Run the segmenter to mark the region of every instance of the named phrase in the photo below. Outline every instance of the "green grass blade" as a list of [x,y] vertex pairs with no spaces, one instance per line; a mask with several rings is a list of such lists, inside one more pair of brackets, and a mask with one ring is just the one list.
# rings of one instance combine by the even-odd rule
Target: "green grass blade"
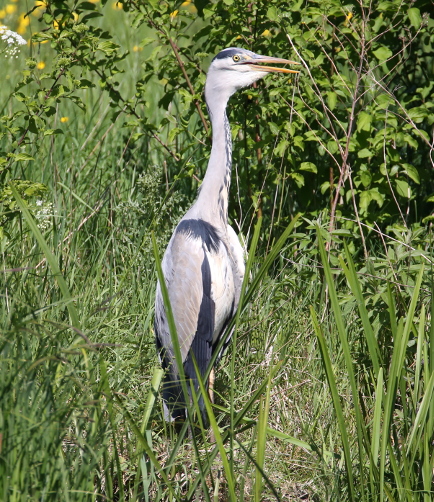
[[[434,295],[432,292],[431,297],[431,323],[429,333],[429,362],[428,366],[431,373],[434,373],[434,320],[433,322],[434,316]],[[431,291],[434,292],[434,273],[431,280]]]
[[430,458],[434,459],[434,455],[432,449],[429,444],[429,435],[425,433],[423,440],[423,459],[422,474],[424,493],[424,497],[423,502],[432,502],[431,496],[433,495],[432,490],[432,474],[433,470],[430,464]]
[[57,184],[66,190],[70,192],[72,196],[91,211],[93,211],[96,209],[89,205],[80,197],[69,187],[64,184],[60,182],[57,182]]
[[273,246],[268,254],[265,258],[263,263],[259,270],[255,275],[244,297],[244,301],[242,306],[243,310],[245,308],[255,292],[259,288],[260,283],[274,261],[277,257],[287,240],[289,236],[292,232],[297,222],[301,216],[299,212],[292,220],[288,226],[277,241]]
[[154,466],[156,470],[160,475],[163,480],[166,484],[173,500],[177,500],[171,483],[165,471],[160,464],[152,449],[150,447],[146,439],[140,431],[135,422],[128,411],[123,404],[119,396],[113,393],[110,393],[110,398],[117,402],[119,408],[135,434],[140,443],[140,444]]
[[[262,477],[265,481],[268,487],[271,491],[275,497],[277,502],[281,502],[281,499],[275,488],[272,483],[269,479],[266,474],[263,470],[257,463],[248,450],[243,444],[242,442],[236,440],[236,441],[239,446],[244,452],[245,453],[247,458],[255,465],[255,467],[260,473]],[[262,500],[264,499],[260,499],[258,500]],[[268,497],[267,500],[269,500]]]
[[419,401],[420,389],[420,383],[422,375],[423,355],[423,347],[425,335],[425,321],[426,317],[425,306],[426,305],[422,304],[419,320],[418,335],[417,339],[416,356],[415,367],[414,384],[412,394],[413,407],[416,408]]
[[[202,491],[205,501],[206,502],[211,502],[206,476],[211,470],[212,464],[207,456],[203,457],[200,453],[198,443],[195,432],[191,436],[191,441],[195,451],[197,468],[199,472],[199,476],[202,487]],[[206,434],[201,413],[200,412],[197,416],[199,422],[201,435],[201,445],[206,444],[207,439]],[[195,390],[194,386],[192,386],[191,394],[192,396],[194,407],[199,410],[199,397]],[[201,381],[203,383],[202,377],[199,373],[198,377]],[[194,359],[194,363],[197,369],[197,363]],[[204,389],[205,385],[203,385]]]
[[[350,383],[356,421],[356,425],[358,446],[357,451],[359,458],[360,465],[364,465],[365,461],[364,454],[364,449],[369,456],[371,450],[370,446],[370,442],[367,436],[365,423],[362,417],[357,384],[354,371],[353,360],[348,342],[345,324],[340,307],[332,274],[321,233],[320,229],[317,227],[317,234],[319,249],[324,270],[325,279],[328,287],[331,305],[343,352],[346,368]],[[360,469],[361,482],[361,486],[365,487],[364,470]],[[362,490],[362,500],[364,500],[365,489]],[[355,497],[353,491],[351,496]]]
[[254,491],[254,498],[255,502],[261,502],[262,488],[262,479],[264,467],[266,442],[268,418],[269,413],[270,401],[271,379],[270,377],[271,373],[269,373],[266,393],[260,403],[258,425],[257,423],[256,464],[255,482]]
[[[301,215],[302,214],[297,214],[282,234],[281,236],[272,248],[258,271],[255,275],[251,283],[243,295],[243,301],[239,303],[238,310],[241,314],[247,308],[252,297],[259,287],[261,282],[284,245],[295,226]],[[223,346],[226,341],[226,337],[222,337],[213,354],[207,374],[207,377],[211,368],[214,364]],[[253,260],[254,256],[253,249],[251,245],[248,261],[246,265],[246,272],[244,278],[243,284],[249,280],[249,275],[247,272],[250,268],[249,260]],[[226,332],[229,335],[238,317],[238,312],[237,315],[228,325]]]
[[193,356],[193,361],[200,389],[208,416],[210,422],[210,426],[213,432],[218,450],[222,461],[228,487],[229,495],[229,499],[233,502],[237,502],[235,491],[235,482],[233,476],[233,471],[226,453],[223,440],[209,399],[209,396],[206,390],[194,357]]
[[[243,421],[247,422],[246,428],[251,428],[255,426],[256,422],[246,418],[246,414],[250,411],[256,402],[263,393],[269,379],[265,379],[252,394],[248,401],[240,411],[236,413],[232,427],[238,426]],[[197,477],[192,484],[187,495],[187,500],[189,500],[194,494],[200,481],[199,477]],[[292,442],[291,439],[294,439],[294,444],[303,448],[310,449],[312,448],[306,443],[300,442],[294,438],[284,435],[283,439]],[[208,455],[208,461],[210,465],[219,452],[217,445]],[[283,362],[280,362],[271,369],[271,380],[273,379],[281,367]],[[233,431],[228,430],[222,436],[223,445],[224,443],[225,445]],[[270,432],[279,437],[279,432],[269,429]],[[213,404],[214,408],[220,409],[223,411],[228,411],[223,408]]]
[[[230,401],[231,405],[230,410],[230,414],[231,424],[233,424],[235,412],[234,406],[236,389],[235,388],[236,381],[235,374],[236,361],[238,360],[236,352],[238,329],[241,312],[240,306],[244,304],[244,299],[247,286],[250,277],[250,273],[256,253],[257,244],[259,240],[262,218],[260,217],[256,223],[247,261],[239,299],[239,306],[236,313],[235,320],[235,327],[232,336],[231,346],[233,347],[230,360],[230,367],[229,367],[231,387],[230,388]],[[234,437],[232,433],[230,436],[231,448],[232,452],[234,448]],[[232,455],[230,459],[231,465],[231,469],[234,470]],[[234,426],[230,427],[231,433],[235,430]],[[229,327],[227,333],[231,332]],[[215,352],[218,353],[217,349]]]
[[350,252],[346,243],[345,244],[345,254],[348,265],[348,268],[341,257],[339,257],[340,264],[344,272],[352,292],[356,300],[364,330],[364,334],[366,339],[371,359],[374,369],[375,375],[379,373],[381,359],[380,352],[376,338],[370,322],[369,317],[355,267]]
[[378,466],[378,455],[381,435],[382,417],[383,391],[383,368],[380,368],[377,377],[377,382],[375,396],[374,414],[372,424],[372,430],[371,451],[372,459],[376,466]]
[[78,314],[68,287],[59,267],[57,258],[51,251],[36,223],[25,203],[14,186],[12,181],[9,185],[16,201],[30,229],[44,254],[48,264],[61,292],[70,316],[72,326],[80,331],[80,324]]
[[[422,434],[428,434],[429,437],[434,432],[426,429],[426,420],[433,397],[434,387],[434,372],[430,378],[430,379],[426,385],[424,396],[421,402],[413,424],[411,433],[407,441],[407,456],[411,456],[411,464],[413,464],[418,450],[421,446],[421,438]],[[410,454],[413,449],[413,455]]]
[[414,316],[417,303],[419,300],[419,293],[423,277],[424,267],[422,263],[420,271],[416,280],[413,293],[406,317],[405,324],[403,318],[398,322],[394,339],[394,345],[391,363],[388,376],[387,390],[384,408],[383,433],[381,445],[380,464],[380,501],[384,500],[385,467],[388,450],[390,454],[390,461],[395,474],[395,480],[399,486],[403,487],[398,466],[395,466],[396,461],[392,447],[390,445],[390,429],[396,404],[396,397],[399,384],[404,375],[405,359],[411,329],[414,322]]
[[157,396],[158,390],[160,386],[162,378],[164,374],[164,369],[157,367],[154,369],[153,376],[151,382],[151,387],[149,391],[147,400],[142,421],[141,432],[143,435],[147,427]]
[[117,443],[117,436],[116,432],[117,430],[115,417],[113,411],[113,402],[110,398],[110,390],[105,362],[101,358],[100,363],[101,381],[102,389],[105,394],[107,398],[107,411],[109,420],[111,425],[113,446],[113,453],[116,464],[117,478],[118,483],[119,487],[119,496],[121,501],[124,501],[125,499],[124,489],[122,477],[122,471],[120,463],[119,453]]
[[332,398],[334,408],[339,426],[339,430],[341,437],[345,460],[345,463],[351,500],[355,500],[354,480],[352,466],[352,461],[348,436],[345,420],[337,389],[336,381],[333,370],[325,339],[324,337],[315,312],[311,305],[310,310],[311,318],[316,335],[319,343],[322,359]]

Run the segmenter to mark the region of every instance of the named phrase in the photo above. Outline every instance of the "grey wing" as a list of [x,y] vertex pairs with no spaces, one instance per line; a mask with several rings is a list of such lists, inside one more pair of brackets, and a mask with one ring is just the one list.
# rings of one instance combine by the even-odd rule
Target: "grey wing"
[[[176,328],[184,370],[187,379],[191,379],[196,383],[197,379],[191,357],[190,348],[194,353],[203,374],[211,356],[212,338],[213,305],[206,290],[206,258],[201,241],[176,230],[169,244],[163,259],[162,266]],[[176,364],[173,346],[163,302],[159,283],[157,287],[155,309],[155,321],[156,343],[162,365],[165,370],[163,389],[163,396],[168,409],[165,405],[165,416],[167,420],[185,417],[185,406],[182,388],[179,378],[179,371]]]
[[[169,244],[163,259],[162,266],[174,318],[183,362],[185,362],[197,330],[203,295],[203,289],[202,271],[205,254],[200,241],[182,233],[175,231]],[[158,283],[156,299],[156,318],[157,336],[161,345],[165,350],[170,361],[174,360],[174,351],[163,303],[160,286]]]

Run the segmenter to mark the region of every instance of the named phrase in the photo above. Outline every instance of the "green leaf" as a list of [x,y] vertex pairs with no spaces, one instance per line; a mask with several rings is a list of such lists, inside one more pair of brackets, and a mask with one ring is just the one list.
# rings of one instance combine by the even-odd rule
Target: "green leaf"
[[391,50],[387,47],[385,47],[383,46],[374,51],[373,52],[373,53],[379,61],[383,61],[389,59],[392,55],[393,54]]
[[376,99],[376,102],[380,108],[385,109],[390,108],[388,107],[394,103],[394,102],[393,98],[389,95],[385,93],[378,95]]
[[111,55],[115,52],[116,52],[119,47],[119,46],[110,41],[102,41],[104,42],[100,42],[97,46],[97,49],[102,51],[107,55]]
[[385,196],[384,194],[379,192],[377,188],[374,188],[370,190],[370,193],[372,200],[376,201],[379,207],[383,207],[382,206],[385,200]]
[[408,184],[405,180],[396,179],[395,182],[396,189],[398,194],[403,197],[408,198],[410,198],[411,194],[411,192],[410,188]]
[[413,107],[415,108],[410,109],[408,113],[410,118],[416,123],[420,123],[424,121],[429,113],[425,107]]
[[386,11],[390,10],[395,11],[396,9],[396,5],[394,2],[390,1],[383,1],[385,2],[380,2],[377,8],[377,10],[382,11]]
[[327,181],[323,183],[320,188],[321,194],[323,194],[330,189],[330,183],[331,182]]
[[304,148],[304,144],[303,137],[298,135],[292,138],[294,147],[300,148],[302,151]]
[[349,231],[351,230],[340,228],[342,229],[337,229],[330,233],[334,236],[345,237],[351,237],[353,236],[353,232]]
[[298,188],[301,188],[303,185],[304,187],[305,180],[304,182],[304,177],[302,174],[298,173],[290,173],[289,176],[289,178],[293,179],[295,182]]
[[370,172],[366,170],[365,170],[360,173],[360,178],[362,183],[364,187],[368,187],[370,184],[372,180],[372,176]]
[[414,138],[409,134],[405,134],[404,136],[404,140],[407,144],[415,149],[417,149],[419,145],[418,144],[417,140]]
[[267,11],[267,18],[271,21],[277,21],[279,17],[278,12],[275,6],[270,6]]
[[420,11],[418,8],[413,7],[408,10],[408,15],[411,24],[416,30],[419,29],[422,23],[422,19]]
[[372,157],[373,155],[373,154],[369,149],[365,148],[358,152],[358,157],[361,158],[365,158]]
[[360,193],[359,207],[364,211],[366,211],[368,207],[370,202],[371,202],[372,198],[371,194],[369,190],[365,191],[364,191]]
[[357,131],[369,131],[371,128],[372,118],[372,114],[363,111],[358,114],[357,119]]
[[96,5],[90,2],[84,1],[78,5],[78,8],[84,10],[90,10],[92,11],[96,9]]
[[286,140],[283,140],[279,142],[274,151],[276,156],[281,157],[287,148],[289,144],[290,143]]
[[13,154],[12,153],[8,156],[14,158],[15,161],[28,161],[35,160],[33,157],[25,153]]
[[410,179],[412,179],[415,183],[420,184],[420,179],[418,171],[413,165],[407,163],[401,164],[404,171]]
[[332,110],[335,108],[337,101],[337,95],[336,93],[331,91],[327,91],[327,100],[330,110]]
[[310,172],[317,173],[317,168],[315,164],[311,162],[302,162],[299,168],[301,170]]
[[273,122],[269,122],[268,125],[273,135],[277,136],[280,132],[279,127]]
[[48,129],[44,131],[44,136],[55,135],[60,134],[64,134],[63,130],[59,129]]

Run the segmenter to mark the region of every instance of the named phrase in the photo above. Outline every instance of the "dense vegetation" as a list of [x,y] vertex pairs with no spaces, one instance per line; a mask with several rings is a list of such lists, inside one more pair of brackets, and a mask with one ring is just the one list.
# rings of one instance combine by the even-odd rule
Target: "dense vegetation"
[[[0,499],[5,500],[113,500],[176,501],[199,500],[432,501],[434,492],[434,309],[433,290],[434,116],[434,23],[429,0],[356,2],[271,0],[267,2],[128,0],[121,4],[113,1],[17,0],[0,7],[0,23],[29,41],[14,57],[7,39],[0,37],[0,56],[3,67],[0,91]],[[244,299],[238,313],[233,343],[218,367],[217,398],[211,417],[214,438],[199,428],[176,431],[163,421],[158,388],[162,376],[154,349],[153,304],[158,260],[179,217],[194,199],[210,153],[209,124],[202,93],[208,63],[221,48],[237,45],[264,54],[294,59],[302,64],[298,77],[271,76],[231,98],[229,114],[234,140],[234,166],[229,218],[250,251]]]

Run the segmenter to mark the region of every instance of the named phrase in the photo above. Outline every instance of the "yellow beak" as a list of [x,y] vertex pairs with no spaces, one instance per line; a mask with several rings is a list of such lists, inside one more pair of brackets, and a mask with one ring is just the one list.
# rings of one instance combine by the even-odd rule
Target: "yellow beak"
[[255,56],[251,60],[243,61],[239,64],[246,64],[250,66],[252,70],[257,71],[271,72],[292,73],[299,73],[299,71],[294,70],[285,68],[281,68],[272,66],[260,66],[260,64],[286,64],[297,65],[301,63],[293,61],[280,58],[271,57],[263,56],[255,54]]

